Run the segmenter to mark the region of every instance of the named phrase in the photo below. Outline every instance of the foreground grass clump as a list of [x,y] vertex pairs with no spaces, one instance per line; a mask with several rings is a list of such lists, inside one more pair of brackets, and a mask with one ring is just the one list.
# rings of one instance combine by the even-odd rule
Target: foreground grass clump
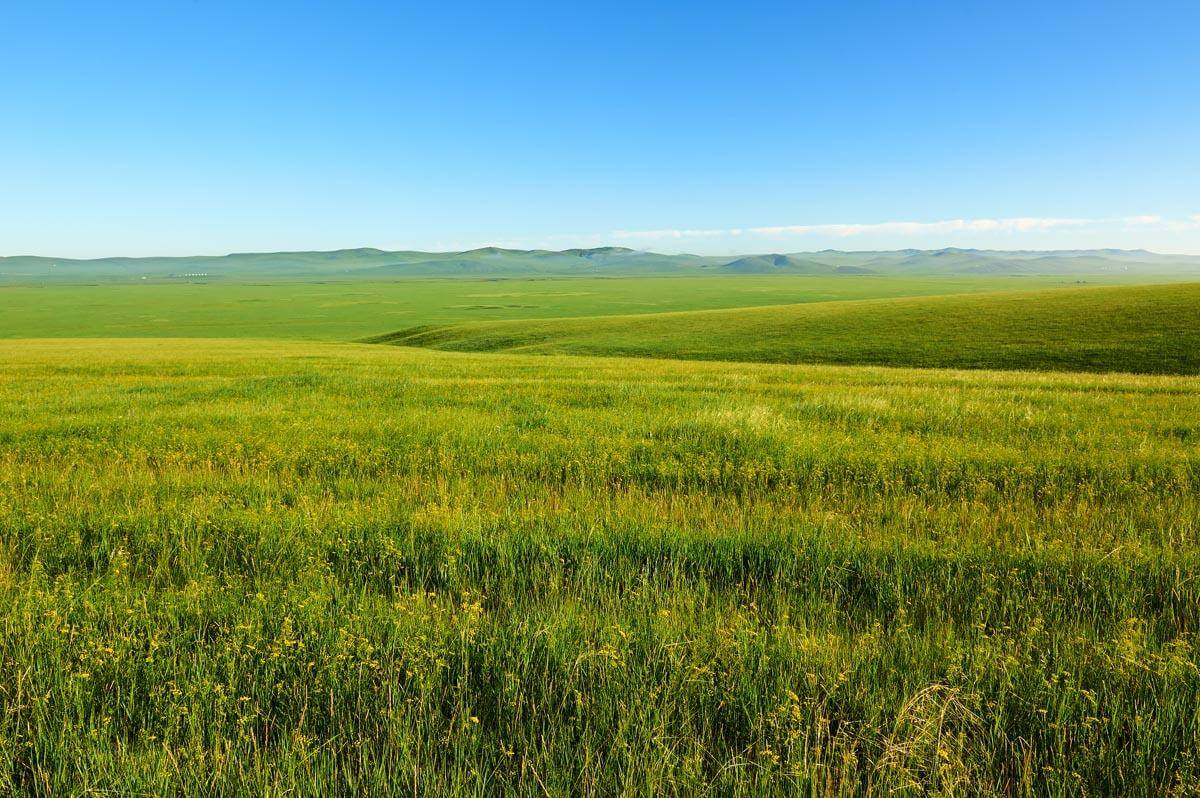
[[892,366],[1182,374],[1200,374],[1200,283],[1170,285],[1089,287],[1031,291],[829,302],[799,305],[515,322],[499,321],[416,327],[373,339],[380,342],[448,350],[631,356],[753,362],[863,364]]
[[0,794],[549,795],[1188,794],[1200,780],[1200,546],[1200,384],[1193,378],[958,372],[463,355],[366,346],[209,341],[41,341],[0,345]]

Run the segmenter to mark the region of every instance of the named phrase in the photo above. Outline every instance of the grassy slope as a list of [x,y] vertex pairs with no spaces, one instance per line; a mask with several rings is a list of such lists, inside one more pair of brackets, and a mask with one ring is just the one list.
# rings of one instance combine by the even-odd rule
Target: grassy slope
[[901,366],[1195,374],[1200,370],[1200,283],[1171,285],[1071,288],[1050,291],[911,298],[636,316],[466,324],[404,331],[381,339],[391,343],[463,351],[508,351],[640,356],[731,361],[855,363]]
[[1197,782],[1200,626],[1200,395],[1195,378],[1000,373],[472,355],[343,344],[130,340],[0,342],[0,790],[0,794],[299,795],[420,793],[426,795],[1162,794]]
[[297,281],[182,283],[0,285],[0,337],[272,337],[347,341],[404,327],[482,319],[537,318],[661,312],[683,310],[1057,286],[1071,283],[1065,278],[1005,277],[753,277],[729,278],[684,278],[445,280],[302,282]]

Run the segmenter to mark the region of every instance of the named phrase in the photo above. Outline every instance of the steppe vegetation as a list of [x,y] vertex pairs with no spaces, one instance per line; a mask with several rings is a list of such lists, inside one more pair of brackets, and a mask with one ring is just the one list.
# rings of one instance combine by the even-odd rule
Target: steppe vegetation
[[[404,280],[301,279],[283,281],[253,276],[236,279],[201,278],[126,282],[0,282],[0,338],[77,337],[166,337],[269,338],[346,341],[422,325],[440,325],[479,320],[531,319],[666,312],[972,292],[991,292],[1072,286],[1078,278],[1055,276],[965,276],[943,277],[820,276],[668,277],[612,278],[475,278]],[[1119,282],[1118,275],[1087,277],[1088,282]]]
[[382,346],[253,340],[122,339],[0,341],[0,792],[36,795],[498,795],[1192,794],[1200,781],[1200,548],[1200,393],[1195,377],[772,365],[452,353]]
[[1017,291],[826,302],[704,311],[419,326],[375,338],[380,342],[461,351],[504,351],[530,353],[609,355],[760,362],[862,364],[919,367],[1193,374],[1200,372],[1200,283],[1142,286],[1069,287],[1031,292]]

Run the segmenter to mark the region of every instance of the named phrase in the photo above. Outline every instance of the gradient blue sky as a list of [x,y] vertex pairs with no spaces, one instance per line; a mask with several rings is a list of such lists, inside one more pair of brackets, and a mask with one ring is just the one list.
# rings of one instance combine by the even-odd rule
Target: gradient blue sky
[[12,0],[0,6],[0,254],[103,256],[351,247],[458,249],[485,244],[562,247],[611,243],[664,251],[734,252],[953,246],[1017,248],[1117,246],[1200,253],[1200,2],[1139,2],[575,3],[161,2],[56,3]]

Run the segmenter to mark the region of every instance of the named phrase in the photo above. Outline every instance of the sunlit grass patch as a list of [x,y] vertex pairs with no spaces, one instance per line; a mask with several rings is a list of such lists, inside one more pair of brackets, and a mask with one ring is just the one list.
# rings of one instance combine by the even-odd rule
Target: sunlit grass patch
[[461,354],[362,345],[160,340],[0,343],[0,792],[35,794],[584,794],[1145,794],[1184,791],[1196,781],[1200,660],[1200,458],[1193,437],[1200,397],[1195,377],[944,371]]

